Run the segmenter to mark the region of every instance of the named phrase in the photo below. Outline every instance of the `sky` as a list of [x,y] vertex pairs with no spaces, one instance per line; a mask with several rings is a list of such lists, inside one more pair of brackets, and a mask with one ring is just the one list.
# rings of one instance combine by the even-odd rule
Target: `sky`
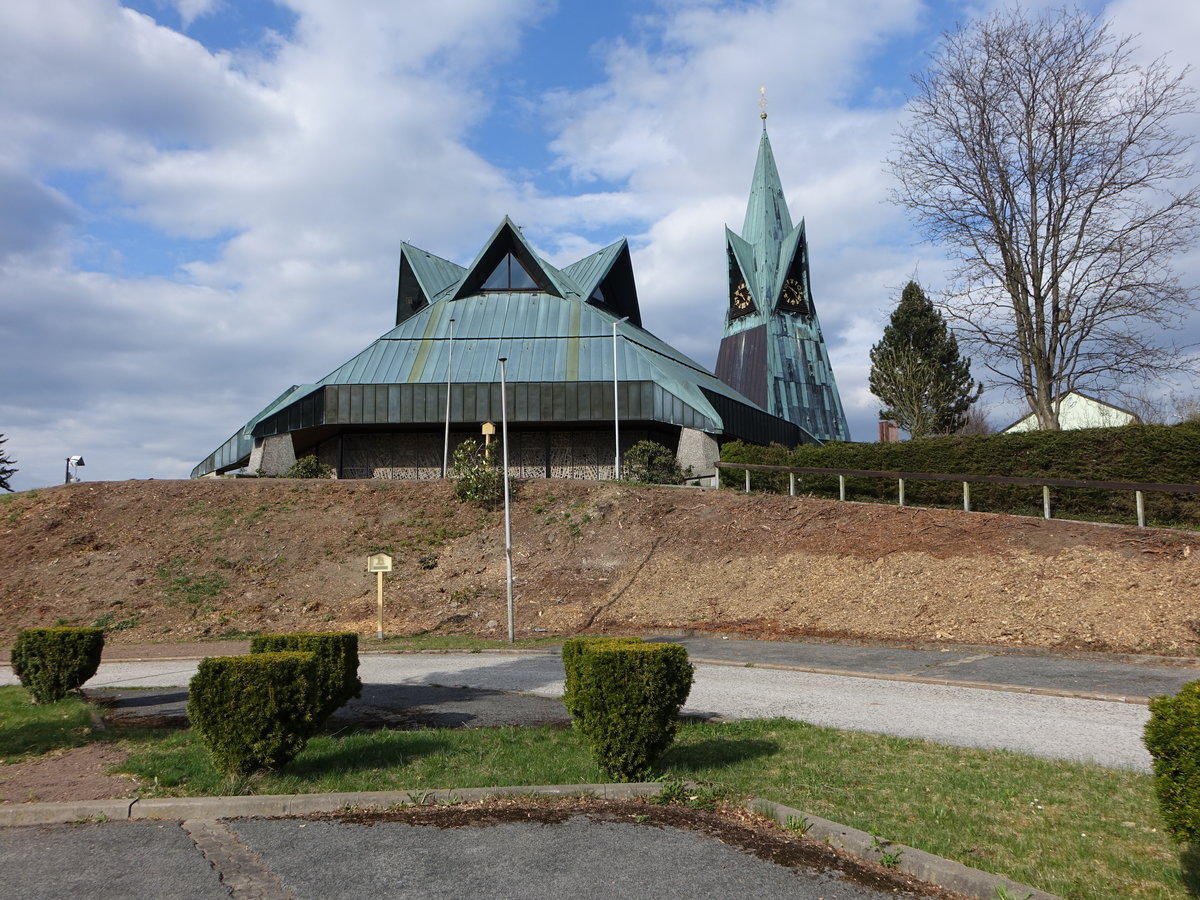
[[[287,386],[318,380],[393,325],[399,245],[403,240],[465,266],[507,214],[549,261],[561,266],[627,236],[646,328],[712,369],[728,299],[723,227],[741,228],[760,132],[759,87],[767,88],[769,131],[792,217],[807,220],[814,298],[854,440],[875,440],[879,403],[867,391],[868,356],[906,282],[915,275],[932,294],[943,287],[951,269],[941,248],[922,242],[901,209],[889,203],[885,161],[901,123],[913,73],[924,69],[944,30],[993,10],[993,4],[905,0],[557,0],[43,0],[0,5],[0,434],[19,471],[10,484],[18,491],[62,482],[65,457],[83,455],[85,481],[182,477]],[[1200,67],[1200,5],[1191,0],[1118,0],[1086,6],[1138,40],[1144,58]],[[1012,399],[993,389],[981,401],[994,426],[1023,415]],[[1200,285],[1200,253],[1179,261],[1186,282]],[[1180,123],[1200,137],[1200,116]]]

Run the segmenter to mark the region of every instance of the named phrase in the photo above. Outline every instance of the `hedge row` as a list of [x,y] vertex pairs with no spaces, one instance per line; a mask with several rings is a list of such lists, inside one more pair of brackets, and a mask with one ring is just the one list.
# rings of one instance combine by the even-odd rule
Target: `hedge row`
[[564,701],[577,729],[584,735],[601,770],[612,780],[627,781],[648,778],[654,763],[671,744],[678,730],[678,714],[690,691],[694,670],[682,645],[643,642],[639,639],[600,639],[575,639],[564,642],[563,655],[566,683]]
[[11,655],[13,669],[21,683],[30,693],[35,703],[44,704],[56,702],[77,689],[95,674],[100,663],[104,640],[103,628],[56,627],[40,629],[31,629],[20,632],[14,644]]
[[[1060,478],[1081,480],[1200,484],[1200,423],[1175,425],[1131,425],[1122,427],[990,435],[958,435],[892,443],[828,443],[820,446],[806,445],[790,450],[779,445],[764,447],[734,441],[722,447],[722,461],[803,467]],[[1135,513],[1132,492],[1052,487],[1054,516],[1130,520]],[[987,511],[1039,514],[1042,508],[1041,487],[971,484],[972,508]],[[1161,524],[1200,524],[1200,495],[1151,493],[1145,495],[1147,518]],[[905,481],[907,504],[956,507],[962,504],[962,487],[956,482]],[[888,479],[847,477],[847,499],[896,502],[897,483]],[[837,476],[797,475],[797,492],[837,497]],[[757,490],[787,493],[788,474],[751,473],[751,488]],[[743,488],[745,473],[725,471],[722,475],[723,487]]]

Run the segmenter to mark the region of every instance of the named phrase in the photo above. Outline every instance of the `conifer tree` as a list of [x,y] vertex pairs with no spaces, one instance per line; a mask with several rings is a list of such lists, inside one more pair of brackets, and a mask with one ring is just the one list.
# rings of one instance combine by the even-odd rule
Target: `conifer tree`
[[[17,471],[14,464],[15,460],[8,458],[3,449],[0,449],[0,488],[10,492],[14,491],[9,484],[9,480]],[[7,439],[0,433],[0,445],[3,445]]]
[[956,340],[940,314],[915,280],[906,285],[879,343],[871,348],[870,390],[885,405],[879,416],[895,421],[914,438],[954,432],[961,426],[971,405],[980,397],[982,386],[971,379],[969,359],[961,358]]

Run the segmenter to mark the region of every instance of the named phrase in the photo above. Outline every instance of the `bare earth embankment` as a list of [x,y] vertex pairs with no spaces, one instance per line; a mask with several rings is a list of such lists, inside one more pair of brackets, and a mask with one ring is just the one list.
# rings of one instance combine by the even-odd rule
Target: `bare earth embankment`
[[[952,511],[910,509],[812,499],[562,481],[536,481],[522,486],[513,512],[518,635],[661,629],[705,630],[759,637],[824,637],[1193,655],[1200,647],[1200,558],[1197,535]],[[204,480],[77,484],[0,498],[0,643],[9,643],[21,628],[59,624],[107,625],[109,643],[175,641],[269,631],[350,629],[374,635],[375,577],[365,572],[365,555],[382,548],[396,555],[396,570],[387,580],[386,630],[392,634],[430,631],[505,634],[503,528],[500,514],[457,503],[448,483]]]

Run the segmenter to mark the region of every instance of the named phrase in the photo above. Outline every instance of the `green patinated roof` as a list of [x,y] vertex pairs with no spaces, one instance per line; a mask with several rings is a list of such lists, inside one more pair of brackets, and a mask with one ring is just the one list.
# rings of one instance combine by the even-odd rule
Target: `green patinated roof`
[[460,281],[466,271],[463,267],[406,243],[401,245],[401,255],[408,260],[422,288],[430,298],[434,298]]
[[562,270],[562,274],[570,278],[579,288],[580,296],[589,297],[603,278],[613,266],[622,250],[627,249],[627,242],[624,238],[587,257],[567,266]]
[[[653,419],[721,433],[726,429],[715,403],[743,418],[763,415],[762,410],[703,367],[640,326],[640,314],[627,242],[623,239],[560,270],[540,258],[507,216],[469,267],[464,268],[406,243],[400,250],[424,296],[423,306],[400,310],[396,326],[318,382],[289,390],[255,417],[193,472],[193,476],[229,467],[249,453],[252,432],[279,433],[331,422],[317,392],[352,386],[442,386],[446,383],[448,362],[452,361],[450,376],[455,385],[491,385],[499,381],[498,358],[507,357],[506,380],[512,385],[613,384],[613,327],[616,322],[616,380],[656,387]],[[527,271],[540,289],[493,291],[480,288],[494,265],[510,253]],[[387,411],[387,420],[411,424],[442,419],[423,410]],[[603,301],[594,295],[602,287]]]

